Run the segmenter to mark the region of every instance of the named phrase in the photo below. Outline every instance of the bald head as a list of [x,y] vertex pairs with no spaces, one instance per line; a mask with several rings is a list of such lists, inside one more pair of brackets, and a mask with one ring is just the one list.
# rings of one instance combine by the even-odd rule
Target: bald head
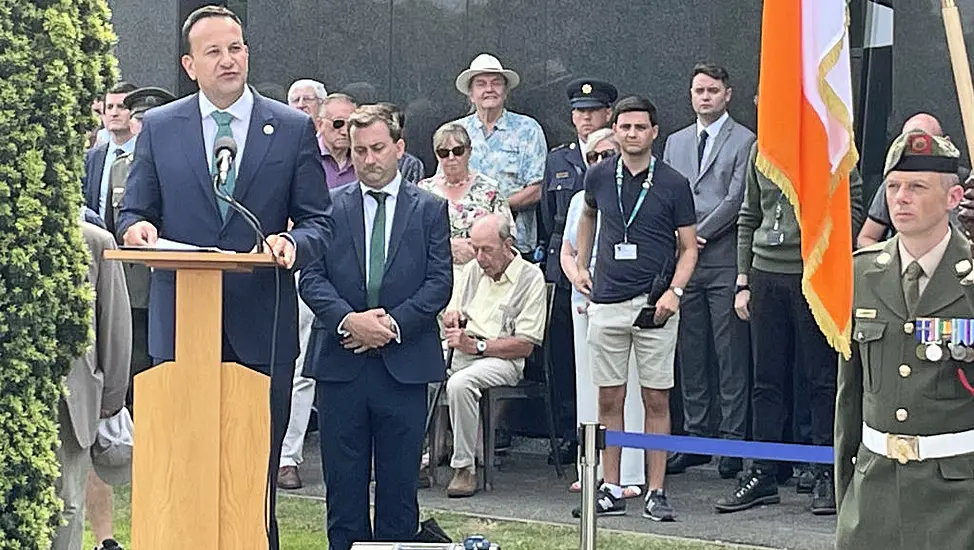
[[939,121],[934,117],[927,113],[918,113],[907,120],[904,124],[901,133],[905,134],[911,131],[917,130],[921,130],[933,136],[943,137],[943,130]]
[[507,220],[502,216],[495,214],[488,214],[477,219],[472,226],[470,232],[471,238],[488,239],[486,240],[497,239],[497,243],[503,243],[506,239],[511,238],[510,226]]
[[486,275],[498,281],[514,258],[512,233],[510,221],[505,217],[494,214],[489,214],[476,220],[470,230],[470,243],[474,250],[476,260]]

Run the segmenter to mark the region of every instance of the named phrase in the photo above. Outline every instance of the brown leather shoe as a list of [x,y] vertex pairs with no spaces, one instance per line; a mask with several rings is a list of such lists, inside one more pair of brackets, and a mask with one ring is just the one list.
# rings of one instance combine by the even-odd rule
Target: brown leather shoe
[[279,468],[277,480],[277,487],[282,489],[293,490],[302,488],[302,483],[296,466],[284,466]]
[[473,496],[477,491],[477,478],[475,473],[469,468],[458,468],[454,470],[454,475],[447,489],[447,496],[451,498],[461,498]]

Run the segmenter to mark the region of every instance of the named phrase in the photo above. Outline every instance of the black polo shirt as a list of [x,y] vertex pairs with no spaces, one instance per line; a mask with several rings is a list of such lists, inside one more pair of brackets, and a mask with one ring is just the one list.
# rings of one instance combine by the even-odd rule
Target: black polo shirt
[[619,157],[615,156],[589,168],[584,179],[586,203],[601,213],[601,224],[591,300],[597,303],[616,303],[631,299],[649,291],[656,276],[662,274],[666,279],[667,287],[675,268],[677,244],[676,229],[696,224],[695,208],[688,180],[673,168],[657,159],[651,187],[628,232],[628,242],[637,245],[637,258],[633,260],[616,260],[615,245],[623,242],[624,224],[630,217],[647,175],[647,170],[634,175],[623,165],[622,188],[622,213],[620,209],[615,174]]

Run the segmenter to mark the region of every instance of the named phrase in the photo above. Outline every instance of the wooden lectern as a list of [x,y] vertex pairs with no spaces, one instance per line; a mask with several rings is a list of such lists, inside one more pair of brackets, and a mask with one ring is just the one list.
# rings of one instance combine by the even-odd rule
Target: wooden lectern
[[176,272],[175,315],[175,361],[163,363],[134,377],[136,431],[133,461],[131,546],[139,550],[170,550],[187,547],[215,550],[266,549],[266,488],[270,439],[269,378],[235,363],[222,363],[222,277],[224,271],[251,271],[254,267],[275,265],[270,255],[189,251],[135,250],[106,250],[104,259],[142,264]]

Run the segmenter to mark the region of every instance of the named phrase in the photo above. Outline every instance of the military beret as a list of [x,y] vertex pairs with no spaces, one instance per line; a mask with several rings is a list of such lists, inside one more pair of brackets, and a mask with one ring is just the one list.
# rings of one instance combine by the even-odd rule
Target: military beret
[[613,85],[605,81],[597,79],[582,78],[571,81],[566,87],[566,93],[573,109],[598,108],[612,107],[611,106],[618,96],[618,91]]
[[129,109],[131,115],[135,115],[143,113],[151,108],[163,105],[177,98],[173,94],[164,89],[156,87],[143,87],[130,92],[123,101],[124,106]]
[[948,138],[933,136],[922,130],[913,130],[897,137],[890,146],[887,154],[884,172],[884,178],[892,171],[931,172],[957,174],[960,153]]

